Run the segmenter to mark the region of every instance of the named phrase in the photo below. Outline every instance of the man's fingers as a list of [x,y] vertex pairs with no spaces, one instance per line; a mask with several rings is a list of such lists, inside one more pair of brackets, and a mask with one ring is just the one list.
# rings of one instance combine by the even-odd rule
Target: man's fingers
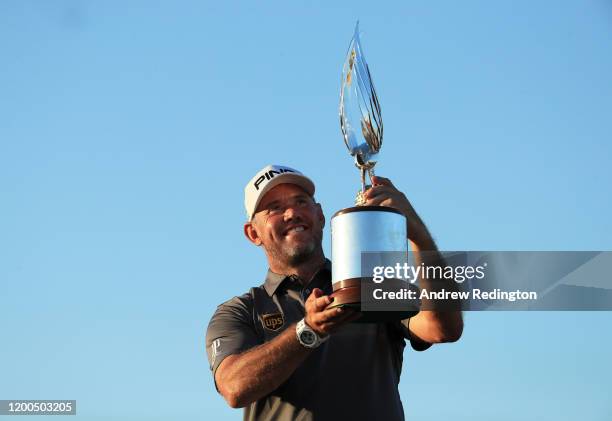
[[347,313],[347,309],[340,307],[333,307],[335,308],[330,308],[317,313],[313,317],[313,321],[319,325],[331,322],[336,320],[342,317]]
[[329,334],[334,332],[339,327],[345,324],[353,321],[361,317],[361,313],[352,308],[340,307],[333,307],[310,315],[307,320],[307,323],[320,334]]
[[320,296],[320,297],[315,299],[314,302],[315,309],[318,311],[323,311],[327,306],[333,302],[333,298],[329,296],[325,295],[324,296]]
[[376,206],[380,205],[384,202],[389,199],[389,197],[385,195],[381,195],[366,200],[366,205],[372,206]]
[[379,185],[372,187],[366,191],[365,195],[366,199],[372,198],[380,195],[385,193],[390,194],[394,192],[395,192],[395,190],[392,186],[384,185]]
[[352,309],[344,309],[343,313],[329,321],[321,324],[320,326],[323,331],[327,333],[332,333],[340,327],[346,324],[354,321],[360,318],[362,315],[361,313]]
[[305,304],[312,303],[310,302],[315,303],[318,298],[323,296],[324,294],[322,290],[318,288],[314,288],[311,293],[308,297]]
[[372,180],[375,187],[377,185],[382,185],[393,186],[393,184],[390,179],[384,177],[378,176],[374,176]]

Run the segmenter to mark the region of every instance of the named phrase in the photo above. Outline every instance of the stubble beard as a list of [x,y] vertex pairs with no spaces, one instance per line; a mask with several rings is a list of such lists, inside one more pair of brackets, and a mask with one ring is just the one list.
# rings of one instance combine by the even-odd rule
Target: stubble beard
[[292,245],[284,245],[280,247],[268,247],[264,246],[265,250],[278,262],[282,262],[286,265],[292,267],[297,266],[306,262],[313,257],[320,251],[322,255],[321,244],[321,238],[312,238],[307,242],[302,244]]

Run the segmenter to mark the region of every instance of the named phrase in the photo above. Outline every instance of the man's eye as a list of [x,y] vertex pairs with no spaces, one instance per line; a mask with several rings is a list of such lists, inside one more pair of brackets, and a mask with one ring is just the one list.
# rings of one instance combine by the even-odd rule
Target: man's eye
[[297,199],[297,204],[301,206],[303,206],[309,203],[308,202],[306,199],[300,198],[301,199]]
[[276,213],[280,211],[281,210],[281,206],[279,205],[273,205],[269,207],[268,210],[269,213]]

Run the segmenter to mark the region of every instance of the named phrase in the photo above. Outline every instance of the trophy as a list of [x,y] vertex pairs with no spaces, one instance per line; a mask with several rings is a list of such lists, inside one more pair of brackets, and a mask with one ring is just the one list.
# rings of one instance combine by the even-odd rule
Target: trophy
[[[343,68],[339,111],[341,129],[346,146],[360,172],[361,180],[361,189],[357,194],[355,206],[339,210],[331,217],[333,306],[348,306],[363,312],[364,302],[373,298],[364,292],[371,289],[373,266],[379,265],[383,266],[396,264],[398,255],[407,262],[408,245],[406,217],[399,211],[390,207],[376,206],[366,206],[364,195],[369,186],[366,182],[366,177],[372,180],[374,169],[382,145],[383,129],[381,109],[359,38],[359,22],[357,22]],[[360,321],[376,322],[407,318],[419,311],[414,309],[402,311],[365,311]],[[375,256],[366,263],[362,262],[363,255]],[[407,283],[400,280],[402,286]]]

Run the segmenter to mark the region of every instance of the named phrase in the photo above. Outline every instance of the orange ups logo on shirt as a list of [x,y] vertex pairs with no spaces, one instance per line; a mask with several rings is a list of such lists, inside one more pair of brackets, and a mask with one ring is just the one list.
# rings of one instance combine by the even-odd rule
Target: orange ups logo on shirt
[[284,316],[280,313],[276,313],[272,314],[267,314],[262,316],[262,322],[264,327],[270,330],[275,331],[279,330],[283,326],[284,322]]

